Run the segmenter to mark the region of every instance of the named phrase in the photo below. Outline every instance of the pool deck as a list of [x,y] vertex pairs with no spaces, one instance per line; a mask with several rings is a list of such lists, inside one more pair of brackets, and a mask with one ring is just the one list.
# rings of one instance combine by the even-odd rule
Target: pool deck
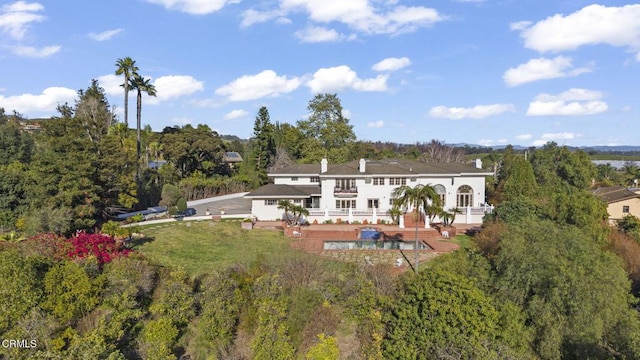
[[[374,228],[382,234],[382,240],[396,240],[410,242],[415,241],[415,227],[400,228],[396,225],[376,224],[313,224],[306,226],[289,226],[281,222],[265,222],[259,221],[255,226],[256,228],[273,229],[283,230],[285,235],[292,239],[290,246],[296,249],[343,261],[371,264],[384,264],[396,266],[403,270],[408,269],[407,262],[413,262],[415,254],[413,250],[394,250],[372,249],[344,250],[324,250],[324,241],[339,240],[347,241],[360,240],[360,230]],[[418,239],[428,245],[431,250],[418,250],[420,262],[427,261],[439,255],[451,252],[459,248],[457,244],[451,242],[444,238],[438,229],[421,226],[418,230]],[[479,224],[463,224],[447,228],[449,237],[455,237],[457,232],[463,233],[467,229]],[[402,258],[403,265],[397,266],[399,258]]]

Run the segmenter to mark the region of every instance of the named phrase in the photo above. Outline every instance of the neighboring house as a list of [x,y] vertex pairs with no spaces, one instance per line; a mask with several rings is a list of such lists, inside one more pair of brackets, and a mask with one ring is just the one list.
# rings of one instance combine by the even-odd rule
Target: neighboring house
[[445,210],[457,207],[463,212],[456,217],[456,223],[480,223],[486,212],[492,209],[485,204],[485,176],[493,174],[481,169],[481,162],[476,160],[476,167],[453,163],[425,163],[404,159],[366,160],[362,159],[342,164],[329,164],[324,158],[320,164],[298,164],[267,174],[273,183],[264,186],[249,193],[245,197],[252,200],[252,215],[261,220],[274,220],[282,218],[283,211],[278,208],[278,200],[287,199],[296,204],[302,205],[309,210],[308,220],[322,222],[328,220],[356,221],[374,223],[380,220],[391,221],[388,212],[393,206],[392,191],[402,185],[414,186],[420,184],[433,186],[441,198]]
[[640,218],[640,192],[638,189],[634,190],[626,188],[622,186],[609,186],[596,189],[592,192],[602,200],[607,203],[607,209],[609,216],[609,221],[614,224],[618,220],[622,219],[625,215],[633,215]]
[[20,126],[22,130],[31,132],[40,130],[41,128],[40,124],[32,122],[26,122],[20,121]]
[[239,153],[237,152],[225,152],[223,156],[223,162],[227,164],[229,164],[229,166],[233,168],[235,164],[243,161],[243,159]]

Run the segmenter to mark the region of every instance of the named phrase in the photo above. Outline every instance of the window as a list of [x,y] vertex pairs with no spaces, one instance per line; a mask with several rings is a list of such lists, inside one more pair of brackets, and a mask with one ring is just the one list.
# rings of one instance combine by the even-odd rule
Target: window
[[270,206],[277,205],[277,200],[275,199],[266,199],[265,201],[265,205]]
[[335,188],[341,190],[355,190],[356,188],[356,184],[355,179],[336,179],[336,184]]
[[457,196],[456,207],[468,207],[473,206],[473,190],[470,186],[466,185],[463,185],[458,188],[457,192]]
[[356,206],[356,201],[354,200],[336,200],[336,208],[338,209],[342,209],[355,208]]
[[293,202],[295,204],[301,204],[301,199],[294,199]]
[[367,208],[370,209],[374,208],[379,209],[379,199],[368,199],[367,202]]
[[298,181],[298,177],[291,177],[291,181]]
[[629,210],[629,206],[623,206],[623,213],[628,214],[630,209]]
[[434,189],[440,199],[440,205],[443,207],[445,207],[445,200],[446,190],[444,186],[439,184],[438,184],[434,186]]
[[311,183],[318,183],[320,182],[320,178],[318,177],[311,177],[310,180]]
[[406,178],[390,178],[390,185],[406,185]]
[[373,178],[373,185],[385,185],[385,178]]

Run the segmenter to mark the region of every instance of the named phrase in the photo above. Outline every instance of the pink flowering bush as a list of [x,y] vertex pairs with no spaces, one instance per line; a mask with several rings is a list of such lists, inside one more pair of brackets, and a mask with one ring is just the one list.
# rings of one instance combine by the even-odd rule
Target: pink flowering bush
[[113,237],[102,234],[91,234],[80,232],[76,236],[72,237],[67,240],[71,245],[69,252],[67,253],[68,257],[76,259],[91,256],[96,258],[100,266],[111,261],[118,256],[127,256],[131,251],[131,250],[124,248],[121,243],[116,241]]

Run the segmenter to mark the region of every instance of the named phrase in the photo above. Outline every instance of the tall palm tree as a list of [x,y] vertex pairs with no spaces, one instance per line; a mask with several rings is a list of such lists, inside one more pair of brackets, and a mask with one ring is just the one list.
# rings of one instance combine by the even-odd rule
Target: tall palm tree
[[136,135],[137,141],[136,147],[138,164],[140,162],[141,156],[141,119],[142,97],[143,92],[150,96],[156,96],[156,90],[155,86],[151,83],[150,79],[145,78],[135,73],[129,84],[131,88],[137,90],[137,106],[136,117],[137,125],[136,129],[137,131]]
[[[401,186],[395,189],[392,194],[395,199],[395,205],[408,208],[412,208],[414,213],[415,227],[415,251],[414,272],[418,272],[418,249],[419,245],[418,234],[418,229],[420,217],[419,211],[421,206],[426,210],[432,203],[437,206],[441,206],[440,202],[440,198],[434,187],[430,184],[424,185],[419,184],[413,187],[406,185]],[[425,216],[425,221],[429,221],[428,220]]]
[[124,81],[122,85],[121,85],[124,89],[124,123],[128,128],[128,95],[130,87],[130,79],[136,74],[139,69],[135,64],[135,60],[128,57],[117,59],[116,65],[117,68],[115,72],[116,75],[124,75]]

